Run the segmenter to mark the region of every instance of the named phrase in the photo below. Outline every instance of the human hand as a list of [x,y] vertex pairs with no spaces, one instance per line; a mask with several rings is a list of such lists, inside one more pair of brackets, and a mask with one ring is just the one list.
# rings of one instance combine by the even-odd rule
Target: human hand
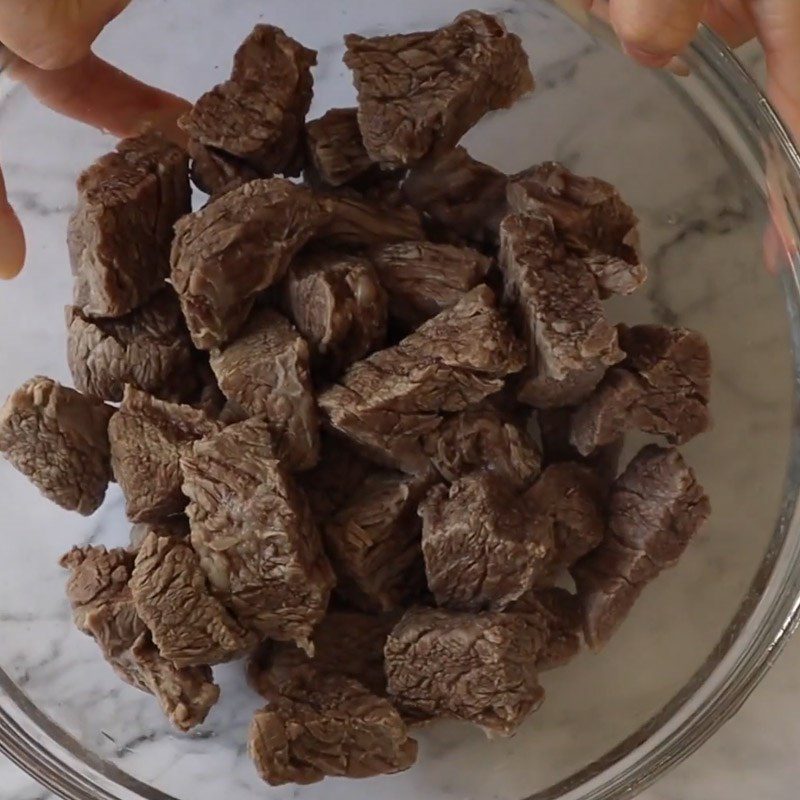
[[[0,0],[0,40],[12,54],[9,69],[12,77],[22,82],[42,103],[56,111],[122,137],[134,135],[148,128],[157,128],[179,144],[185,141],[176,121],[190,106],[185,100],[141,83],[92,54],[91,45],[104,27],[126,7],[131,0]],[[3,177],[0,171],[0,278],[13,278],[22,268],[25,257],[25,239],[19,220],[9,203]]]

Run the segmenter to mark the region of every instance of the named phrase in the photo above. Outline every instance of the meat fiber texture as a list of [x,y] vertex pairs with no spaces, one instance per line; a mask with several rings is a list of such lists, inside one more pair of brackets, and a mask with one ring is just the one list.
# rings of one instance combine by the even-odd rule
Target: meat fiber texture
[[709,500],[694,473],[676,449],[649,445],[638,453],[615,483],[610,497],[608,533],[601,546],[573,567],[572,571],[583,605],[585,636],[590,645],[597,649],[608,641],[628,614],[646,585],[663,570],[674,565],[710,514]]
[[27,381],[10,396],[0,410],[0,454],[39,489],[43,495],[63,508],[90,516],[102,503],[112,474],[111,469],[108,428],[114,409],[100,401],[87,397],[48,378],[37,376]]
[[121,402],[126,383],[167,400],[186,400],[199,386],[199,370],[177,297],[171,288],[166,287],[128,315],[114,319],[90,318],[73,306],[67,308],[68,346],[68,363],[76,388],[87,395],[112,402]]
[[235,53],[231,77],[200,97],[190,112],[179,121],[190,138],[190,152],[194,155],[193,176],[199,187],[210,193],[217,192],[236,177],[270,177],[274,174],[298,175],[303,161],[303,135],[305,118],[313,97],[313,80],[311,69],[317,62],[317,52],[301,45],[279,28],[271,25],[258,24]]
[[288,468],[299,470],[312,468],[319,459],[319,422],[310,373],[310,355],[308,345],[287,319],[271,309],[261,309],[253,314],[236,340],[211,355],[210,363],[222,392],[249,416],[262,417],[268,420],[277,455]]
[[358,119],[367,152],[372,159],[384,166],[393,167],[412,164],[434,151],[445,151],[455,146],[465,133],[489,111],[508,107],[534,87],[534,82],[520,38],[508,32],[499,18],[476,11],[468,11],[458,16],[452,24],[434,31],[367,38],[352,34],[345,37],[345,63],[354,72],[354,83],[358,93]]
[[187,452],[193,442],[220,430],[223,426],[210,418],[201,410],[160,400],[127,386],[123,402],[109,425],[111,460],[114,476],[125,496],[127,517],[133,522],[157,522],[184,510],[188,500],[182,491],[181,456]]
[[265,638],[295,642],[308,649],[314,626],[323,618],[335,579],[322,549],[320,537],[305,496],[276,458],[268,423],[256,418],[232,425],[221,432],[195,443],[181,461],[184,494],[190,499],[187,511],[191,526],[191,541],[214,593],[243,627]]
[[67,595],[72,606],[75,625],[84,633],[94,638],[106,659],[123,681],[156,697],[165,714],[177,728],[185,732],[202,723],[219,696],[219,688],[214,684],[209,666],[179,667],[161,655],[153,643],[144,621],[137,614],[129,584],[134,567],[134,556],[127,550],[91,547],[75,548],[62,557],[60,564],[71,572],[67,587]]
[[525,349],[515,337],[507,320],[495,306],[495,297],[487,286],[479,286],[467,294],[454,306],[428,321],[394,347],[383,350],[352,366],[338,384],[319,395],[319,403],[331,426],[381,462],[411,472],[425,472],[431,464],[423,445],[424,438],[440,426],[443,412],[460,411],[501,390],[507,376],[519,371],[525,364]]
[[296,669],[292,682],[282,686],[280,693],[264,708],[256,713],[251,724],[248,749],[262,778],[271,785],[290,783],[305,785],[317,782],[328,776],[363,778],[399,772],[410,767],[416,761],[417,743],[408,737],[405,724],[396,710],[387,700],[374,695],[358,682],[342,675],[317,673],[310,666]]
[[74,304],[86,317],[120,317],[130,313],[162,288],[169,273],[169,255],[174,223],[192,209],[188,176],[188,159],[183,150],[153,132],[138,137],[121,141],[115,152],[105,155],[82,173],[78,180],[78,203],[69,221],[68,242],[72,269],[75,276]]
[[542,637],[519,616],[488,612],[478,614],[462,613],[437,609],[418,608],[407,611],[390,635],[385,646],[386,669],[389,695],[401,712],[427,718],[455,718],[479,724],[489,736],[508,736],[513,734],[528,714],[538,708],[545,695],[537,680],[536,655],[543,643]]

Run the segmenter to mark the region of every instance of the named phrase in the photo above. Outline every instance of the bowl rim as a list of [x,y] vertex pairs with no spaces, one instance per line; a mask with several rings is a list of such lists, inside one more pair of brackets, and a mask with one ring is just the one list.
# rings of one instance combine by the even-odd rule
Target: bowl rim
[[[735,714],[769,669],[800,622],[800,432],[795,427],[780,517],[765,556],[738,612],[701,668],[666,705],[644,725],[591,764],[558,783],[522,800],[612,800],[637,794],[690,755]],[[171,800],[175,798],[141,782],[87,750],[36,707],[5,672],[0,669],[0,752],[49,790],[66,800]],[[684,56],[690,68],[701,73],[730,116],[743,124],[750,155],[760,163],[776,161],[784,168],[780,177],[762,190],[780,194],[794,242],[800,240],[800,151],[773,106],[729,46],[703,25]],[[789,317],[800,323],[800,259],[796,251],[787,253],[788,265],[782,276]],[[576,19],[595,36],[609,41],[611,31],[602,20]],[[792,344],[795,375],[800,375],[800,325],[795,325]],[[3,46],[0,42],[0,73],[4,71]],[[796,391],[792,407],[798,419],[798,400]],[[3,97],[5,78],[0,75],[0,101]]]

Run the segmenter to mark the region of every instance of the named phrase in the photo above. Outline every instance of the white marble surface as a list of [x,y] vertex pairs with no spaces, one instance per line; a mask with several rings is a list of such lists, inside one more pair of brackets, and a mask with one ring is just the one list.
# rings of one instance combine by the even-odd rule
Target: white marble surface
[[[680,565],[650,589],[614,644],[600,657],[585,656],[547,680],[548,702],[514,741],[491,744],[447,726],[424,739],[425,766],[389,783],[360,784],[358,789],[336,782],[302,797],[359,797],[364,790],[385,800],[416,795],[467,800],[520,797],[596,757],[648,718],[698,667],[742,598],[764,546],[778,500],[789,413],[785,323],[775,287],[759,268],[762,218],[743,180],[682,103],[653,74],[632,73],[622,58],[605,52],[531,0],[482,3],[507,12],[510,25],[526,35],[539,79],[539,92],[509,116],[494,116],[468,137],[474,153],[505,169],[517,169],[550,156],[617,182],[641,213],[653,279],[646,292],[619,311],[625,318],[684,322],[707,332],[718,364],[714,392],[715,432],[687,450],[711,494],[716,510],[711,524]],[[0,465],[0,503],[3,527],[25,534],[0,540],[0,665],[70,734],[135,776],[183,799],[293,797],[294,791],[268,793],[254,782],[241,745],[251,703],[232,667],[221,671],[225,700],[197,738],[171,737],[148,698],[118,685],[99,661],[91,643],[69,628],[55,556],[74,541],[119,541],[125,531],[117,495],[89,522],[65,516],[43,504],[26,484]],[[108,145],[105,141],[41,111],[20,95],[0,108],[0,135],[9,186],[34,244],[26,276],[0,292],[0,340],[25,343],[0,352],[0,389],[3,393],[35,370],[65,378],[59,315],[68,293],[62,228],[72,200],[74,172]],[[794,754],[800,749],[800,728],[793,723],[800,708],[800,644],[794,643],[739,716],[696,755],[643,796],[648,800],[785,800],[800,777]],[[140,77],[193,96],[224,72],[227,55],[266,5],[252,0],[180,0],[142,0],[127,14],[125,34],[111,31],[99,46]],[[354,0],[333,11],[326,0],[272,0],[268,17],[320,51],[315,110],[351,102],[352,92],[338,58],[340,34],[420,27],[443,21],[464,5],[460,1],[389,3]],[[0,800],[51,800],[28,778],[9,765],[0,767]],[[198,6],[226,25],[200,25],[192,13]],[[146,12],[164,11],[157,32]]]

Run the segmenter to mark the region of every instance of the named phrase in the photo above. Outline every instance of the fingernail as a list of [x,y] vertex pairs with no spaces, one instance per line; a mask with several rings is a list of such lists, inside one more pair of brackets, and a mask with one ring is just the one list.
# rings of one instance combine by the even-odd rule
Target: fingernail
[[669,54],[651,52],[638,46],[623,43],[622,46],[625,53],[641,64],[648,67],[659,68],[664,67],[672,61],[673,55]]
[[23,230],[16,214],[8,205],[0,208],[0,279],[8,280],[15,277],[21,270],[24,264],[26,252],[26,248]]

